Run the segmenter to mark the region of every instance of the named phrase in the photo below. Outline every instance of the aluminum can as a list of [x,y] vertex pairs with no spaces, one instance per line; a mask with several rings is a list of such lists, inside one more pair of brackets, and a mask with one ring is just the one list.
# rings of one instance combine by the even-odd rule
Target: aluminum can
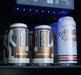
[[53,47],[54,51],[53,49],[54,55],[54,65],[57,65],[57,36],[56,38],[57,30],[57,23],[53,23],[52,25],[51,23],[51,26],[53,34],[53,39],[54,47],[53,45],[54,49]]
[[27,25],[22,23],[15,23],[11,25],[9,30],[8,37],[8,50],[9,52],[8,63],[14,65],[18,66],[22,66],[29,65],[30,61],[29,56],[29,41],[28,43],[29,39],[28,41],[29,35],[29,31]]
[[36,65],[43,66],[47,66],[53,64],[53,54],[54,56],[53,51],[53,36],[51,28],[51,26],[45,25],[39,25],[35,27],[34,32],[34,40],[35,38],[34,43],[35,43],[34,46],[34,52],[33,63]]
[[31,65],[33,65],[32,61],[33,57],[33,48],[34,42],[33,35],[33,31],[30,31],[29,34],[29,38],[30,42],[29,43],[30,55],[30,61]]
[[65,66],[73,65],[77,63],[77,46],[76,33],[76,24],[73,18],[74,17],[67,16],[59,18],[57,25],[57,51],[58,57],[57,55],[58,59],[58,63],[61,65],[67,65]]
[[6,66],[8,62],[8,31],[6,30],[4,35],[3,44],[3,62]]

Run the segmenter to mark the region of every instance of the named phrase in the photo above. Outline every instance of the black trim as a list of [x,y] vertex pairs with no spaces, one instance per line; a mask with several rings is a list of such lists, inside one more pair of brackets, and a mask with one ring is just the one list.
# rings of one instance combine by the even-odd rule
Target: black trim
[[78,61],[76,60],[57,60],[60,61]]

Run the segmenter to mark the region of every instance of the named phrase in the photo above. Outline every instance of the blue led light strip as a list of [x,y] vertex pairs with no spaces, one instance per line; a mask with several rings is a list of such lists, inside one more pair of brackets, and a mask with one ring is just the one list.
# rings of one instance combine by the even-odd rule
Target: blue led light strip
[[17,7],[16,10],[19,11],[21,11],[32,12],[39,13],[37,12],[41,13],[45,13],[57,15],[66,15],[70,12],[68,10],[64,9],[57,9],[51,10],[39,9],[27,8],[29,9],[23,8],[21,8]]

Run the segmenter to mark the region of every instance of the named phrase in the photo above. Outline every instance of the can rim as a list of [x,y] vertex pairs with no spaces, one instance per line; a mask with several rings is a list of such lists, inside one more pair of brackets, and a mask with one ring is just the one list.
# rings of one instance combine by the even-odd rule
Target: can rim
[[42,29],[40,28],[47,29],[51,29],[51,26],[47,25],[37,25],[37,27],[36,25],[34,29]]
[[60,19],[65,19],[66,18],[75,20],[74,19],[74,18],[70,16],[64,16],[59,18]]
[[11,25],[10,28],[17,27],[21,27],[28,28],[27,25],[28,24],[20,23],[15,23]]

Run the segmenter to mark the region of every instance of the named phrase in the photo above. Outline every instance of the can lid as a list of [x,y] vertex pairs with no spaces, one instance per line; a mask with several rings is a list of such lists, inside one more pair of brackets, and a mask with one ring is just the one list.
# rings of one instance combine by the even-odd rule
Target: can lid
[[74,18],[70,16],[63,16],[65,17],[60,17],[59,20],[62,19],[70,19],[74,20]]
[[11,25],[10,28],[15,27],[22,27],[27,28],[27,25],[23,23],[15,23]]
[[51,26],[47,25],[38,25],[34,28],[37,29],[41,29],[42,28],[47,29],[51,29]]

